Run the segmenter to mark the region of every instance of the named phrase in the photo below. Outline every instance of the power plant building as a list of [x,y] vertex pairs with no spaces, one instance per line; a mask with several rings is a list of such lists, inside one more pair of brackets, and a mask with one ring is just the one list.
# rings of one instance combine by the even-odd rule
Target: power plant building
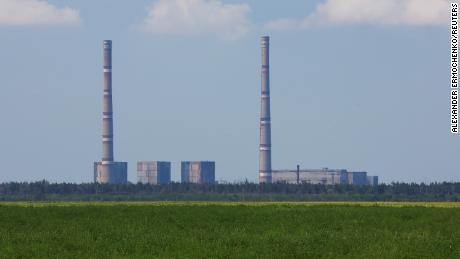
[[211,161],[182,161],[181,164],[181,183],[196,183],[200,184],[209,183],[215,183],[215,162]]
[[378,176],[367,176],[367,181],[369,185],[373,186],[377,186],[378,184]]
[[169,184],[171,181],[171,163],[162,161],[142,161],[137,163],[137,172],[138,182],[145,184]]
[[293,184],[307,183],[316,184],[330,184],[328,185],[341,184],[368,185],[378,185],[378,176],[367,176],[367,172],[350,172],[344,169],[332,170],[327,168],[319,169],[293,170],[272,170],[272,158],[271,127],[270,98],[270,38],[264,35],[261,39],[261,95],[260,118],[259,160],[259,183],[270,183],[281,182]]
[[94,181],[98,183],[115,183],[113,184],[127,183],[127,162],[114,162],[114,145],[113,122],[112,91],[112,40],[105,40],[103,43],[103,74],[104,78],[103,91],[103,109],[102,132],[102,161],[94,163]]
[[361,185],[369,185],[368,181],[367,172],[347,172],[348,178],[348,184]]
[[[313,169],[291,170],[272,170],[272,176],[273,182],[295,184],[307,183],[312,184],[322,184],[329,185],[342,184],[365,185],[378,185],[378,178],[375,176],[367,176],[367,172],[351,172],[344,169],[332,169],[324,168],[322,169]],[[369,179],[372,179],[372,182],[369,182]]]

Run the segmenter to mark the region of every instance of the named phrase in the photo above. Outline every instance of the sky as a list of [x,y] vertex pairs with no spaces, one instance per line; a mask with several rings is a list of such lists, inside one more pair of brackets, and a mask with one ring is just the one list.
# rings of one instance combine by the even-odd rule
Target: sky
[[136,161],[155,160],[172,162],[172,180],[180,181],[180,160],[216,160],[216,179],[229,182],[258,179],[258,153],[260,98],[260,36],[271,36],[270,56],[272,131],[272,169],[294,169],[298,163],[304,169],[328,168],[367,171],[369,175],[378,175],[382,182],[425,182],[460,181],[460,136],[450,134],[450,30],[450,2],[443,0],[246,0],[141,0],[135,1],[91,0],[0,0],[0,182],[17,181],[92,182],[93,162],[101,160],[102,82],[102,40],[113,39],[113,77],[115,160],[128,162],[128,181],[137,182]]

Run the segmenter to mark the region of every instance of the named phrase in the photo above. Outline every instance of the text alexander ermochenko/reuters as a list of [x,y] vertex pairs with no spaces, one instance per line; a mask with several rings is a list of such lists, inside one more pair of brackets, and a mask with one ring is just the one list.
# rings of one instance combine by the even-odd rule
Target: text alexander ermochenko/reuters
[[451,132],[458,135],[458,68],[458,45],[459,41],[458,34],[458,3],[451,3],[451,117]]

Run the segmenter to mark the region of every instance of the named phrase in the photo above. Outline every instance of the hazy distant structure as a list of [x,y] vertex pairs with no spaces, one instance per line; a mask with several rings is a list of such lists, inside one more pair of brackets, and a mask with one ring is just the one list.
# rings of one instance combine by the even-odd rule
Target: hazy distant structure
[[279,182],[293,184],[303,183],[331,185],[338,184],[368,185],[378,185],[378,176],[367,176],[367,172],[351,172],[344,169],[336,169],[322,168],[324,169],[280,170],[273,170],[272,173],[273,182]]
[[181,161],[181,183],[197,183],[201,184],[208,183],[215,183],[215,162],[211,161]]
[[378,184],[378,176],[367,176],[367,181],[369,185],[373,186],[377,186]]
[[370,184],[368,182],[367,172],[363,172],[362,171],[358,172],[347,172],[348,176],[348,184],[361,185],[366,185]]
[[264,35],[261,39],[262,58],[261,77],[261,100],[260,123],[260,133],[259,156],[259,183],[272,183],[271,151],[271,129],[270,106],[270,87],[269,64],[269,37]]
[[171,181],[171,163],[163,161],[141,161],[137,163],[137,172],[138,182],[145,184],[169,184]]
[[102,141],[102,162],[94,162],[94,181],[100,183],[127,183],[127,162],[114,162],[114,150],[113,119],[112,96],[112,40],[105,40],[103,43],[103,74],[104,78],[103,91],[103,106]]

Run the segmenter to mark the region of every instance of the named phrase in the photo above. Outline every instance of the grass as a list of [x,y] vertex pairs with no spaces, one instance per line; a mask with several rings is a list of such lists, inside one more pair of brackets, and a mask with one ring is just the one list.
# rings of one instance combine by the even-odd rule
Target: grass
[[142,258],[350,258],[460,258],[460,203],[360,202],[284,202],[280,203],[262,202],[116,202],[43,202],[39,203],[21,202],[0,202],[0,258],[119,258],[123,257]]

